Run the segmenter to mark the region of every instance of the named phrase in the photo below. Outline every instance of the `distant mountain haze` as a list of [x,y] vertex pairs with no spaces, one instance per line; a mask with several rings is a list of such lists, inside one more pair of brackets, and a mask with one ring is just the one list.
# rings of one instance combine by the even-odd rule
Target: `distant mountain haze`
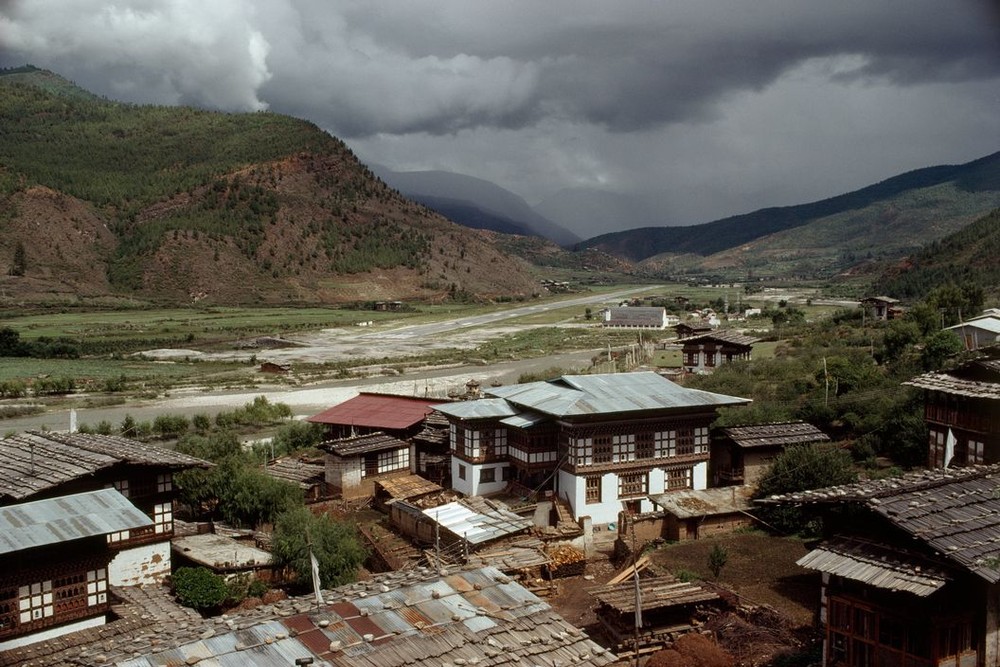
[[469,227],[516,234],[541,236],[563,246],[573,245],[584,238],[569,231],[569,226],[553,222],[534,210],[521,197],[487,180],[445,171],[394,171],[380,165],[372,165],[373,172],[389,185],[405,196],[421,203],[455,222]]

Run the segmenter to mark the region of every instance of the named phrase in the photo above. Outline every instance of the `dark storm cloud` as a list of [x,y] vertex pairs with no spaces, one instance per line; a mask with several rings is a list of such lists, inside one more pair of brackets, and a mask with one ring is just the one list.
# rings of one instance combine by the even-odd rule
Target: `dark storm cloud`
[[824,3],[795,0],[631,0],[516,0],[512,2],[327,0],[25,0],[0,2],[0,63],[6,66],[28,63],[51,69],[95,92],[124,101],[192,105],[236,111],[268,109],[303,117],[349,141],[362,158],[396,169],[447,169],[489,179],[537,201],[563,188],[596,189],[634,197],[650,213],[579,222],[580,228],[699,222],[764,206],[797,203],[840,193],[920,166],[969,160],[994,151],[1000,131],[1000,24],[994,0],[844,0]]
[[269,108],[307,116],[347,138],[377,134],[448,133],[477,127],[522,128],[548,118],[595,124],[620,133],[671,123],[711,121],[732,94],[765,88],[790,69],[817,57],[856,56],[858,67],[835,76],[903,85],[995,77],[998,70],[996,16],[985,2],[925,0],[832,3],[705,1],[659,3],[555,2],[490,3],[446,2],[374,3],[273,0],[250,3],[216,0],[212,2],[50,3],[36,1],[4,4],[4,29],[15,54],[59,68],[88,83],[104,76],[104,92],[140,101],[201,104],[225,108]]

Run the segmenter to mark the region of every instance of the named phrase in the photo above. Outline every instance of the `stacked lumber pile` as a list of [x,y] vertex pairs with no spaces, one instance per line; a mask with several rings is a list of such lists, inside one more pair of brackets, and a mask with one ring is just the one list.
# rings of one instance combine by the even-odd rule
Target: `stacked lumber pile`
[[586,567],[586,554],[568,545],[560,545],[546,551],[550,561],[545,567],[545,572],[549,579],[573,576],[584,575]]

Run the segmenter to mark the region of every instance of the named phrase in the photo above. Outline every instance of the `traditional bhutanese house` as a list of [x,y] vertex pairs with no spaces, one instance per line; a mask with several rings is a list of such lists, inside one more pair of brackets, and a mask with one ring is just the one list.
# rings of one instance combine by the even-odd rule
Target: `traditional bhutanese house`
[[269,476],[294,484],[303,490],[306,502],[314,502],[326,497],[325,464],[324,460],[316,460],[300,457],[282,457],[267,462],[264,471]]
[[0,505],[11,505],[33,500],[52,498],[109,487],[115,488],[135,506],[153,520],[150,525],[111,533],[106,538],[114,555],[107,571],[111,585],[124,586],[157,582],[170,573],[170,540],[173,535],[173,509],[177,491],[173,482],[174,474],[187,469],[211,466],[208,462],[170,450],[119,437],[77,433],[27,432],[0,440]]
[[391,504],[390,513],[392,523],[403,533],[424,544],[432,545],[439,544],[443,550],[451,550],[453,554],[468,554],[490,543],[515,535],[520,535],[530,530],[533,524],[532,520],[511,512],[503,502],[474,497],[463,499],[435,507],[421,508],[404,501],[398,501]]
[[752,487],[770,467],[776,456],[789,446],[828,442],[830,438],[813,425],[800,421],[725,428],[719,430],[719,435],[713,440],[711,466],[714,485],[740,484]]
[[381,432],[367,434],[323,442],[317,446],[327,452],[325,467],[326,483],[333,493],[345,499],[371,497],[374,493],[374,480],[410,474],[410,444]]
[[110,563],[115,554],[109,547],[108,537],[114,534],[152,527],[153,521],[113,488],[90,491],[0,507],[0,652],[41,641],[47,641],[67,633],[104,624],[111,604],[108,592]]
[[687,372],[698,373],[711,373],[717,367],[725,363],[729,363],[735,360],[750,360],[753,344],[759,342],[757,338],[744,335],[732,330],[722,330],[688,337],[683,340],[682,351],[682,366]]
[[377,508],[388,513],[390,504],[395,501],[407,501],[414,504],[419,504],[421,499],[441,493],[444,489],[438,484],[415,474],[374,480],[374,503]]
[[307,419],[311,423],[324,424],[327,430],[326,438],[330,440],[380,432],[402,439],[410,438],[421,431],[425,417],[433,411],[432,406],[440,403],[441,399],[428,399],[406,396],[362,392],[358,395]]
[[[660,494],[650,497],[651,502],[662,512],[663,521],[660,537],[669,541],[682,541],[709,537],[752,526],[755,522],[751,515],[750,490],[745,487],[730,486],[697,490],[689,490]],[[629,538],[629,521],[625,520],[618,527],[623,540]]]
[[985,357],[967,363],[953,370],[923,374],[902,384],[924,389],[924,417],[929,433],[928,467],[937,468],[1000,462],[1000,360]]
[[721,406],[746,405],[750,400],[682,387],[652,372],[566,376],[555,380],[489,388],[482,399],[436,406],[451,421],[452,488],[466,495],[486,495],[504,490],[508,481],[551,493],[570,505],[574,520],[589,515],[595,523],[617,522],[619,511],[641,512],[653,510],[647,496],[675,490],[706,488],[709,453],[709,428]]
[[772,497],[762,502],[809,506],[823,513],[825,541],[799,561],[800,565],[822,573],[819,619],[825,636],[824,665],[972,667],[1000,664],[1000,511],[1000,465],[945,470],[920,471],[903,476]]
[[894,319],[902,312],[898,306],[899,300],[886,296],[871,296],[861,300],[861,306],[872,314],[873,318],[879,320],[889,320]]
[[944,329],[955,333],[962,341],[966,350],[976,350],[994,345],[1000,342],[1000,316],[992,315],[982,316]]
[[669,574],[655,577],[640,577],[638,581],[639,592],[637,596],[635,579],[631,577],[617,584],[595,588],[588,591],[597,600],[596,614],[601,627],[614,645],[614,650],[620,654],[635,652],[636,638],[636,605],[638,597],[640,606],[638,640],[640,655],[646,647],[660,647],[699,626],[707,611],[718,606],[720,602],[719,595],[697,583],[680,581]]
[[219,575],[229,578],[245,575],[267,581],[272,580],[271,554],[247,542],[212,533],[199,534],[175,538],[171,541],[176,566],[204,567]]
[[712,325],[698,322],[686,323],[688,322],[681,322],[673,327],[679,340],[687,337],[711,332],[713,329]]
[[667,313],[664,307],[612,307],[605,311],[604,327],[654,329],[665,329],[668,325]]
[[604,667],[617,661],[614,654],[592,641],[587,635],[557,614],[547,603],[492,566],[466,570],[447,569],[440,575],[428,568],[377,575],[374,579],[323,592],[324,603],[318,611],[313,597],[297,598],[274,604],[272,613],[248,612],[249,619],[233,615],[232,619],[241,629],[226,633],[215,632],[211,638],[199,639],[205,628],[197,627],[185,643],[153,646],[143,655],[117,662],[118,667],[151,667],[192,664],[199,661],[213,665],[326,665],[330,667],[413,667],[439,665],[475,665],[485,667],[548,665],[573,665],[577,667]]

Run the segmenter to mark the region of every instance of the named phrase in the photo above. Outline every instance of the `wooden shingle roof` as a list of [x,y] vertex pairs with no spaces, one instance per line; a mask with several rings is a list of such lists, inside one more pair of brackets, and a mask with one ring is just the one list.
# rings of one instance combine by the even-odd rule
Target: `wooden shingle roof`
[[[643,611],[688,605],[717,600],[718,594],[692,582],[682,582],[669,574],[656,577],[639,579],[640,597]],[[602,604],[621,614],[635,613],[636,603],[635,583],[632,578],[617,584],[592,589],[588,591]]]
[[721,430],[725,436],[738,446],[742,448],[771,447],[783,447],[798,444],[806,444],[818,442],[826,442],[830,440],[828,436],[811,424],[803,422],[786,422],[778,423],[725,428]]
[[308,489],[324,482],[325,467],[323,463],[317,463],[293,457],[285,457],[268,462],[264,470],[271,477],[293,483],[304,489]]
[[407,443],[399,439],[381,432],[350,437],[327,441],[319,444],[319,448],[340,456],[348,456],[408,447]]
[[171,450],[116,436],[76,433],[28,432],[0,439],[0,500],[19,500],[79,478],[89,476],[118,464],[156,466],[174,470],[211,466],[206,461]]
[[774,496],[758,501],[765,503],[823,504],[857,504],[867,508],[922,543],[954,565],[971,572],[991,583],[1000,582],[1000,464],[985,466],[971,466],[966,468],[925,470],[893,478],[865,481],[852,484]]

